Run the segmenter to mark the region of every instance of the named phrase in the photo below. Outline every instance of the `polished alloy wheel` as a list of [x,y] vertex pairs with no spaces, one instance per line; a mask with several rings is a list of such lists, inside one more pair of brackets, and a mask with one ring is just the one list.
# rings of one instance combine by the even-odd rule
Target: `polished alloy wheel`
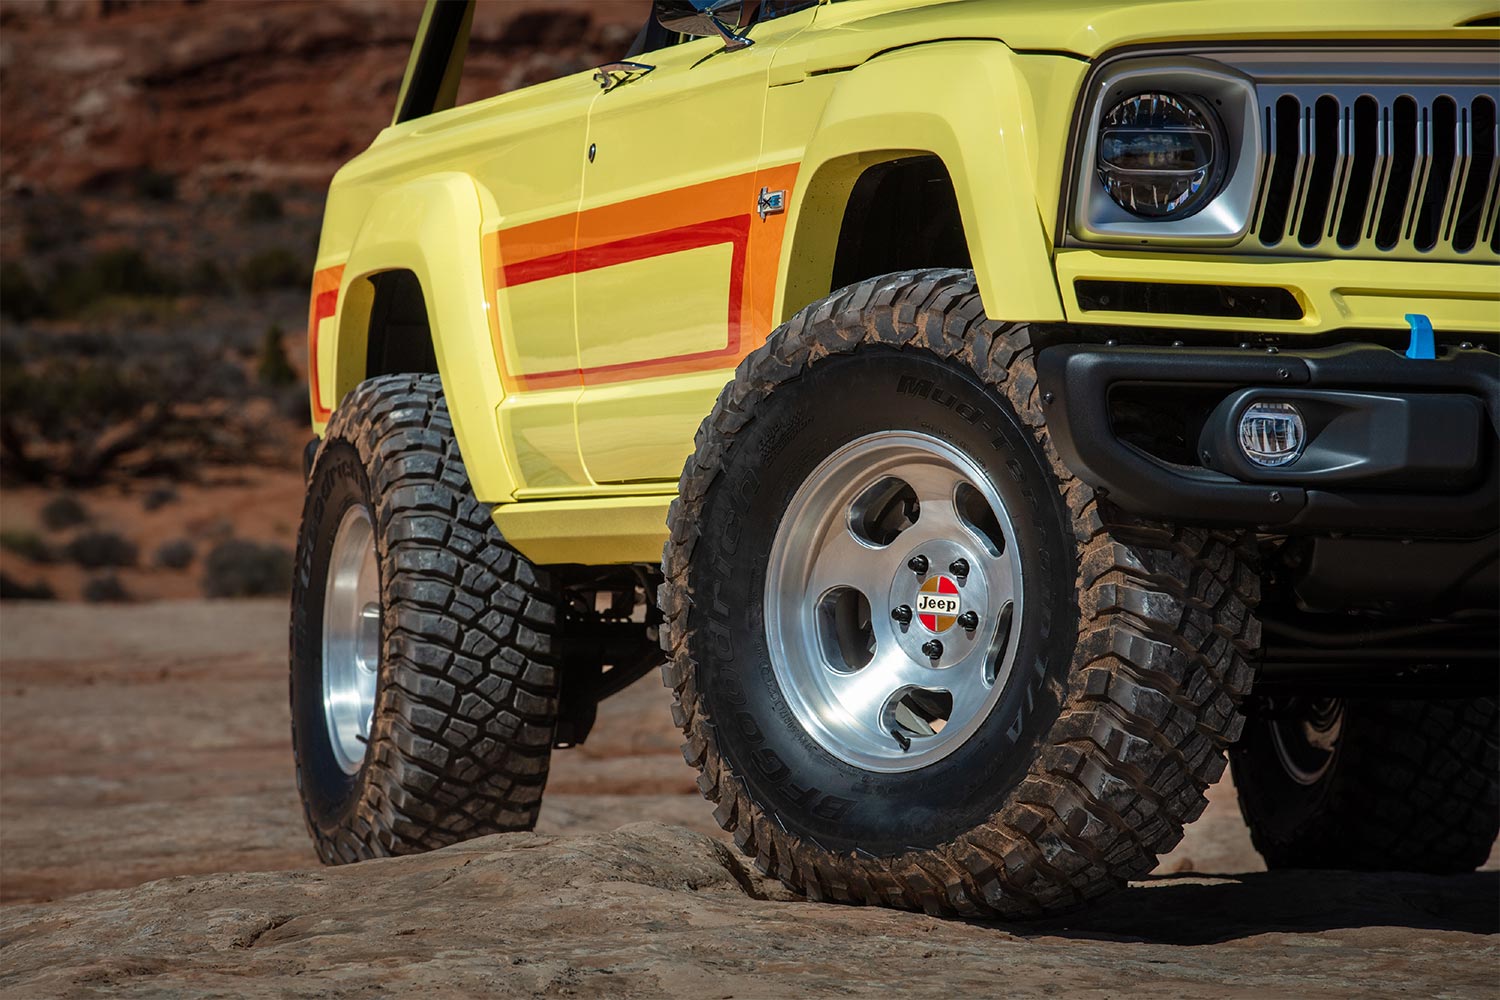
[[1327,772],[1334,758],[1343,722],[1343,701],[1332,698],[1323,698],[1308,703],[1303,714],[1295,717],[1272,719],[1270,726],[1273,746],[1277,758],[1288,776],[1301,785],[1313,785]]
[[343,515],[333,541],[323,611],[323,705],[329,741],[338,764],[347,775],[357,773],[364,759],[376,697],[381,641],[380,584],[373,525],[367,508],[354,504]]
[[775,675],[799,723],[826,751],[849,764],[879,772],[908,771],[931,764],[954,751],[978,729],[998,701],[1011,670],[1022,611],[1022,563],[1008,511],[983,470],[963,453],[937,437],[917,432],[881,432],[852,441],[821,462],[788,505],[773,542],[766,581],[766,628]]

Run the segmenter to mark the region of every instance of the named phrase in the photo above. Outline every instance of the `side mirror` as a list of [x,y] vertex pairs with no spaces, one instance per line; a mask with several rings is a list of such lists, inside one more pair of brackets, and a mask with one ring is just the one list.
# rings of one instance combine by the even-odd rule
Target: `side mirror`
[[749,47],[753,42],[739,31],[749,27],[750,15],[755,6],[755,0],[653,0],[654,18],[668,31],[699,37],[722,37],[727,51]]

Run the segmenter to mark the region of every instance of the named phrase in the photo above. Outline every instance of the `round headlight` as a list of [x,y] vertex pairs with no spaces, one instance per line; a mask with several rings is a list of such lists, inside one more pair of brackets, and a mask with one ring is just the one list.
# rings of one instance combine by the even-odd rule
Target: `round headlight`
[[1224,133],[1216,115],[1206,103],[1191,97],[1148,91],[1125,98],[1107,111],[1099,127],[1097,172],[1106,191],[1119,206],[1137,216],[1152,218],[1183,218],[1197,211],[1215,197],[1222,185],[1227,154]]

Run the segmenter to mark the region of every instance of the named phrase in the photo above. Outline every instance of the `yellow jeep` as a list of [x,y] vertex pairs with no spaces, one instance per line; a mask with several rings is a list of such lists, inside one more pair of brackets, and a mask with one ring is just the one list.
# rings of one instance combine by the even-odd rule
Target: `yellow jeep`
[[719,822],[762,869],[812,897],[972,915],[1028,916],[1069,908],[1149,871],[1199,813],[1228,756],[1254,841],[1270,866],[1465,870],[1484,862],[1497,831],[1496,707],[1500,249],[1496,114],[1500,19],[1491,0],[1183,0],[655,0],[620,60],[493,97],[463,72],[472,24],[496,9],[443,0],[425,8],[390,127],[337,173],[328,195],[308,322],[314,423],[292,611],[291,680],[298,781],[317,851],[329,863],[417,851],[535,823],[552,750],[584,740],[599,700],[660,665],[690,762]]

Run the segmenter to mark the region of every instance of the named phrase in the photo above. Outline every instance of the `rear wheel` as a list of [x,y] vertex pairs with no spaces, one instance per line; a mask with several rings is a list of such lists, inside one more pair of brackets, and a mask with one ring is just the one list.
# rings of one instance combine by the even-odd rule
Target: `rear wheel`
[[487,833],[532,828],[539,808],[556,723],[558,673],[554,652],[557,605],[552,589],[533,566],[501,540],[486,507],[473,498],[436,376],[387,376],[364,382],[335,412],[312,464],[298,547],[292,606],[290,691],[297,778],[307,823],[320,857],[328,864],[428,850]]
[[1243,741],[1231,751],[1234,781],[1253,841],[1270,868],[1316,868],[1450,873],[1472,870],[1485,862],[1500,830],[1500,770],[1497,758],[1500,718],[1495,698],[1450,701],[1294,699],[1269,703],[1247,726]]
[[1065,909],[1148,871],[1204,807],[1203,791],[1224,769],[1223,746],[1240,731],[1236,703],[1252,676],[1242,653],[1259,639],[1251,609],[1258,587],[1246,539],[1127,518],[1070,476],[1049,442],[1026,328],[986,320],[970,271],[900,273],[852,286],[797,315],[742,364],[700,430],[671,514],[661,602],[675,715],[716,817],[763,870],[816,898],[882,903],[939,913],[1031,915]]

